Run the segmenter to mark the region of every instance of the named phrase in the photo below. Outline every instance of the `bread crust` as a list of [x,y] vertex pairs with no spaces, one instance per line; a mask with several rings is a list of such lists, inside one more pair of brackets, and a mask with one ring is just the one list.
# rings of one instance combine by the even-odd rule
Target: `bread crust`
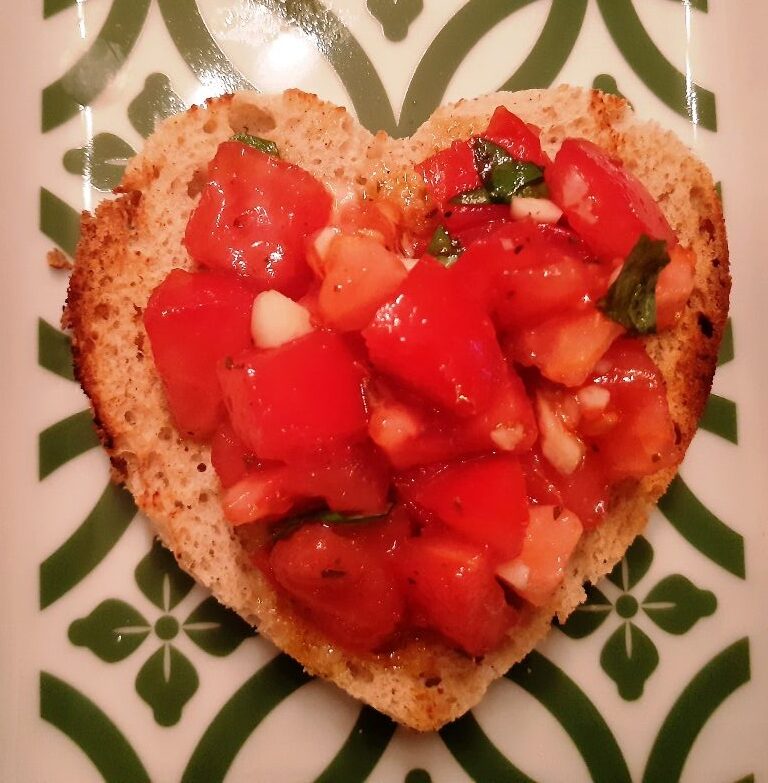
[[428,207],[427,196],[411,165],[455,140],[483,130],[494,107],[503,105],[541,128],[544,147],[552,153],[566,136],[588,137],[623,160],[655,196],[683,244],[693,247],[697,257],[695,289],[675,329],[647,340],[647,349],[664,374],[682,457],[694,433],[709,391],[727,313],[730,284],[727,245],[721,207],[710,173],[677,138],[652,123],[640,123],[623,99],[580,88],[561,87],[550,90],[495,94],[442,107],[407,141],[365,132],[345,110],[294,89],[276,97],[247,93],[219,98],[163,123],[127,168],[116,199],[102,203],[93,216],[85,212],[63,323],[71,330],[76,374],[91,401],[102,442],[110,457],[115,480],[126,485],[182,568],[312,673],[323,677],[405,725],[421,731],[435,730],[477,704],[491,682],[524,657],[547,633],[554,615],[563,621],[585,597],[583,583],[596,581],[610,571],[645,524],[649,512],[677,472],[673,466],[620,491],[603,526],[583,536],[561,586],[544,608],[529,611],[500,648],[476,660],[436,640],[414,640],[389,655],[351,654],[338,649],[308,624],[250,563],[244,543],[222,515],[218,501],[219,489],[207,446],[184,441],[173,428],[141,317],[151,291],[173,267],[193,266],[180,240],[217,144],[241,130],[274,138],[284,157],[309,170],[336,191],[396,198],[413,215]]

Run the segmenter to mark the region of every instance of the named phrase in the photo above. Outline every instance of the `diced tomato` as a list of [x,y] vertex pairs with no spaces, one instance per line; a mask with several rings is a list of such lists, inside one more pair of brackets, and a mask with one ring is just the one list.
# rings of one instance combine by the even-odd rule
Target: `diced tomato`
[[315,505],[321,500],[331,511],[365,515],[378,515],[386,512],[391,477],[389,468],[376,450],[366,444],[342,449],[290,464],[269,463],[249,470],[226,489],[222,502],[226,518],[234,525],[271,520],[290,511]]
[[268,467],[248,472],[238,480],[226,488],[222,494],[221,501],[224,515],[229,523],[235,526],[256,522],[276,520],[294,510],[299,499],[287,480],[287,468],[283,465],[273,463]]
[[656,289],[656,313],[657,329],[661,331],[673,326],[690,297],[694,286],[695,268],[695,253],[691,250],[677,245],[670,250],[670,262],[661,272],[658,279]]
[[322,498],[327,506],[333,511],[349,513],[374,515],[382,513],[388,506],[388,495],[391,479],[391,471],[382,453],[368,442],[337,449],[321,456],[308,454],[306,458],[293,463],[290,467],[289,483],[295,494],[311,498]]
[[403,617],[404,602],[396,577],[384,558],[375,556],[364,547],[323,525],[309,525],[300,529],[289,538],[276,543],[270,555],[270,564],[274,577],[281,587],[303,607],[312,621],[329,637],[348,647],[369,650],[374,649],[392,635]]
[[472,415],[487,406],[493,396],[494,388],[506,374],[506,367],[491,321],[463,295],[458,279],[433,260],[424,257],[411,271],[396,297],[378,310],[372,322],[362,333],[367,344],[371,361],[381,371],[391,374],[439,406],[463,415]]
[[397,482],[401,496],[429,516],[434,515],[443,524],[479,546],[489,546],[494,555],[506,561],[519,555],[528,522],[528,508],[524,475],[517,458],[510,455],[491,455],[419,471]]
[[569,223],[599,257],[609,260],[626,257],[643,233],[653,239],[666,240],[670,248],[676,243],[676,237],[658,204],[639,180],[621,164],[592,142],[582,139],[570,139],[564,141],[553,162],[545,171],[545,181],[549,188],[551,198],[563,211]]
[[350,537],[361,546],[377,555],[395,556],[406,541],[412,537],[412,521],[402,504],[397,504],[385,518],[379,521],[375,520],[365,520],[359,524],[351,523],[336,526],[336,532],[340,535]]
[[219,427],[211,439],[211,462],[224,488],[230,487],[244,477],[248,472],[250,468],[255,467],[256,459],[255,455],[247,449],[235,433],[229,422],[225,420]]
[[610,481],[598,457],[589,450],[579,468],[570,475],[565,476],[557,472],[537,447],[520,457],[526,479],[529,500],[536,504],[565,506],[577,515],[586,529],[592,529],[598,526],[605,516],[610,496]]
[[660,371],[637,340],[623,339],[617,341],[596,368],[592,382],[610,392],[611,397],[605,414],[615,416],[616,424],[604,434],[593,439],[607,474],[613,478],[639,477],[653,473],[674,463],[678,455],[674,425],[669,410],[665,383]]
[[233,276],[216,273],[190,272],[175,268],[152,293],[144,313],[144,323],[150,340],[155,366],[162,380],[173,419],[179,431],[189,437],[203,440],[213,434],[223,414],[223,404],[215,370],[217,362],[228,354],[238,352],[251,345],[250,321],[253,293]]
[[407,599],[412,613],[421,619],[425,625],[438,631],[470,655],[481,655],[498,646],[515,620],[516,614],[506,601],[503,589],[495,578],[491,562],[481,549],[448,534],[424,536],[407,541],[402,547],[396,561],[407,590]]
[[423,177],[428,191],[435,201],[444,208],[451,198],[461,193],[479,188],[482,184],[475,167],[473,150],[469,141],[456,141],[448,148],[439,152],[423,161],[415,167],[417,172]]
[[531,404],[521,380],[511,368],[508,375],[498,383],[490,403],[482,412],[470,417],[461,417],[425,408],[400,389],[395,393],[379,384],[376,390],[369,395],[369,433],[372,439],[386,454],[394,467],[402,470],[418,465],[448,461],[490,451],[520,453],[530,448],[536,437],[536,424]]
[[509,206],[505,204],[490,204],[479,206],[452,206],[445,212],[443,222],[451,237],[457,239],[463,248],[468,249],[475,242],[488,236],[512,220]]
[[388,250],[377,240],[368,236],[340,234],[331,240],[324,261],[324,278],[321,285],[318,304],[320,316],[329,326],[342,331],[361,330],[369,323],[378,308],[395,293],[407,276],[406,270],[398,256]]
[[238,142],[223,142],[208,167],[209,182],[203,189],[199,203],[189,219],[184,240],[185,246],[194,260],[204,268],[233,270],[254,284],[259,290],[276,289],[293,298],[301,296],[311,281],[311,273],[304,259],[304,244],[306,237],[328,223],[332,202],[331,195],[318,180],[299,167]]
[[219,379],[233,428],[243,443],[261,459],[288,460],[336,445],[355,442],[366,436],[367,418],[361,387],[366,372],[342,336],[321,330],[270,350],[249,349],[219,365]]
[[547,379],[569,386],[579,386],[586,380],[589,374],[617,337],[624,331],[622,326],[606,317],[596,307],[591,306],[586,309],[557,316],[517,333],[512,340],[514,359],[527,366],[536,366]]
[[505,149],[512,157],[518,160],[531,162],[543,168],[549,164],[549,159],[542,150],[540,140],[540,130],[534,126],[526,124],[518,117],[503,106],[499,106],[495,110],[490,120],[487,130],[481,135]]
[[583,529],[580,519],[572,511],[554,506],[533,506],[530,510],[530,519],[521,552],[516,558],[497,569],[497,574],[514,589],[516,593],[535,606],[539,607],[545,604],[563,579],[565,568],[581,536]]
[[476,242],[463,254],[452,268],[451,273],[460,277],[467,288],[486,301],[499,328],[509,330],[531,325],[569,309],[580,307],[591,299],[597,278],[591,267],[597,267],[583,243],[570,230],[522,219],[505,225],[489,236]]

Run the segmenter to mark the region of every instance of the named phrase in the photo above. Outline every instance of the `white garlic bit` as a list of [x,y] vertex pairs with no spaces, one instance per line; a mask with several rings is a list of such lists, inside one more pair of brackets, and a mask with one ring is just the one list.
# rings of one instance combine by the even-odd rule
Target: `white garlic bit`
[[313,330],[309,311],[301,305],[275,290],[260,292],[254,299],[251,317],[251,333],[255,346],[262,348],[273,348],[308,334]]

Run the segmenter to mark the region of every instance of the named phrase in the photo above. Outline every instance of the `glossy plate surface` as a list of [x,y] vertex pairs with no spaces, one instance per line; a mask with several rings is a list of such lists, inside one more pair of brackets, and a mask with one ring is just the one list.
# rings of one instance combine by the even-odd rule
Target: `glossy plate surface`
[[[329,0],[46,0],[6,8],[0,37],[5,108],[0,130],[5,177],[1,184],[5,245],[0,272],[3,301],[2,516],[4,539],[0,559],[5,612],[0,645],[0,779],[7,781],[305,782],[558,781],[732,783],[768,779],[768,560],[766,368],[765,185],[768,157],[762,135],[768,121],[761,82],[768,22],[761,4],[687,0]],[[621,566],[591,592],[589,603],[492,689],[477,710],[435,735],[415,736],[325,684],[314,681],[205,595],[156,545],[128,495],[108,483],[106,458],[96,446],[85,399],[73,380],[66,336],[58,329],[67,276],[44,263],[49,250],[66,263],[77,241],[78,213],[104,198],[157,120],[218,93],[250,86],[269,92],[297,86],[351,107],[367,127],[407,136],[442,102],[495,90],[550,86],[563,81],[622,93],[640,114],[676,131],[709,164],[722,187],[735,281],[731,322],[710,404],[680,476]]]

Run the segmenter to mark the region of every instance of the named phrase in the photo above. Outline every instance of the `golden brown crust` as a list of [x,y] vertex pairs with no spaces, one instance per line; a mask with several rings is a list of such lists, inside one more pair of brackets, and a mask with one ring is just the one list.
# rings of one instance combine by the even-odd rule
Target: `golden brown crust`
[[681,457],[692,436],[708,393],[727,310],[730,280],[722,212],[708,171],[677,139],[653,125],[638,123],[622,99],[573,88],[513,94],[498,94],[440,109],[410,140],[392,140],[381,134],[374,138],[354,123],[345,110],[295,90],[280,96],[243,95],[223,98],[164,123],[148,141],[144,152],[128,166],[119,198],[101,205],[94,216],[85,214],[64,322],[72,331],[76,372],[93,405],[101,439],[112,461],[116,479],[127,485],[183,568],[307,668],[414,729],[431,731],[476,705],[490,683],[533,648],[546,633],[554,614],[564,619],[583,598],[583,582],[597,580],[611,569],[644,526],[649,508],[667,487],[675,470],[662,471],[619,495],[607,523],[583,538],[563,584],[546,607],[531,613],[503,647],[478,662],[436,641],[412,642],[389,657],[339,652],[303,621],[287,601],[279,599],[259,571],[250,566],[244,547],[220,514],[217,483],[207,446],[182,441],[172,427],[141,319],[148,295],[173,266],[190,265],[181,243],[185,223],[198,195],[201,173],[219,142],[236,130],[246,129],[275,138],[284,155],[340,189],[346,179],[356,189],[396,195],[413,212],[425,204],[423,190],[411,173],[411,164],[452,140],[483,128],[493,107],[503,102],[525,119],[540,125],[550,151],[567,135],[583,135],[614,151],[650,187],[683,242],[697,251],[696,287],[690,303],[675,330],[647,342],[666,379],[672,412],[680,431]]

